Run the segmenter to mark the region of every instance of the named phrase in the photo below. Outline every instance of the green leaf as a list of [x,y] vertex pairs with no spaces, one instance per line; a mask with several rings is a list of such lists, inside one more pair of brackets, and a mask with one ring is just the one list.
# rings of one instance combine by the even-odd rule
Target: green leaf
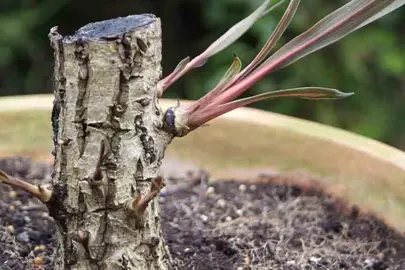
[[287,0],[282,0],[280,1],[276,4],[266,10],[262,13],[262,17],[265,16],[272,11],[284,3]]
[[187,57],[180,61],[177,65],[174,71],[172,72],[177,73],[183,70],[190,61],[190,57],[188,55]]
[[314,100],[323,99],[341,99],[352,95],[355,93],[345,93],[340,91],[336,89],[319,87],[301,87],[299,88],[294,88],[290,89],[278,90],[261,94],[227,103],[228,104],[234,103],[232,104],[238,103],[243,104],[242,106],[255,102],[266,99],[284,97],[297,97],[307,99],[316,99]]
[[192,108],[191,111],[193,111],[199,107],[205,107],[208,105],[219,95],[233,82],[235,77],[239,74],[240,70],[241,70],[242,64],[239,58],[235,55],[232,63],[220,81],[215,87],[214,89],[209,92],[203,97],[196,102],[194,104],[191,108]]
[[[281,37],[293,18],[295,14],[300,3],[300,0],[291,0],[291,1],[284,14],[277,26],[261,50],[251,63],[243,70],[238,78],[238,80],[242,79],[257,67],[261,63],[266,59],[271,50],[277,42]],[[284,1],[282,1],[275,5],[275,7]]]
[[353,0],[325,17],[311,28],[288,43],[280,49],[261,65],[264,69],[269,69],[273,70],[288,66],[303,57],[341,39],[357,29],[375,20],[401,6],[405,4],[405,0]]
[[391,4],[387,6],[375,15],[367,20],[358,27],[356,29],[360,28],[382,17],[396,9],[405,4],[405,0],[401,0],[397,1],[390,1],[392,2]]
[[307,99],[339,99],[347,97],[353,95],[353,93],[344,93],[339,91],[335,89],[318,87],[304,87],[300,88],[297,88],[281,90],[265,93],[219,105],[214,105],[207,107],[202,110],[195,113],[190,116],[189,121],[190,126],[199,126],[221,115],[238,108],[261,100],[273,98],[284,97],[297,97]]
[[269,5],[271,0],[265,0],[261,6],[260,6],[252,13],[247,17],[233,26],[219,38],[208,47],[200,56],[207,59],[221,51],[233,43],[238,39],[258,20],[262,17],[263,12],[265,12]]
[[270,3],[271,0],[265,0],[261,6],[260,6],[252,13],[247,17],[232,27],[224,34],[214,42],[201,54],[196,57],[190,62],[187,60],[184,67],[182,62],[186,59],[184,59],[178,64],[179,70],[175,70],[169,75],[163,79],[158,83],[158,87],[159,91],[158,96],[161,96],[166,89],[186,73],[190,70],[199,67],[203,66],[208,60],[212,56],[216,54],[224,49],[233,43],[247,31],[256,21],[262,17],[263,12],[265,12]]
[[235,54],[234,57],[233,61],[231,65],[228,69],[224,75],[221,79],[217,86],[223,88],[240,72],[242,65],[241,61]]

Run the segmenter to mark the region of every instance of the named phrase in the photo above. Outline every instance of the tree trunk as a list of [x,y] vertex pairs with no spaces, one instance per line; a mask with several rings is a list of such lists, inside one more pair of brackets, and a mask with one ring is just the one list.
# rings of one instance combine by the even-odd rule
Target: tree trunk
[[161,31],[159,18],[147,14],[93,23],[83,26],[74,36],[62,37],[56,27],[52,28],[49,36],[55,52],[54,89],[55,97],[52,119],[55,148],[55,160],[53,180],[53,194],[48,206],[57,226],[57,246],[54,269],[169,269],[170,258],[161,234],[158,202],[155,198],[147,205],[145,213],[130,208],[153,189],[153,180],[158,179],[161,162],[166,147],[174,136],[163,130],[163,115],[156,96],[156,85],[161,75]]

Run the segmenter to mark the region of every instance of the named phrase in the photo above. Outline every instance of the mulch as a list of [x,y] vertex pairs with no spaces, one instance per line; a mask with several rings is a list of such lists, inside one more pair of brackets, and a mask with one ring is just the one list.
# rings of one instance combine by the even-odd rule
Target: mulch
[[[376,217],[368,214],[360,214],[357,207],[348,205],[341,200],[326,194],[318,189],[283,183],[286,175],[274,175],[260,183],[233,181],[206,182],[207,176],[204,172],[198,175],[191,175],[185,179],[168,179],[168,187],[179,187],[163,190],[160,199],[162,210],[162,227],[166,243],[170,249],[174,267],[178,269],[350,269],[405,269],[405,237],[391,229]],[[55,229],[53,221],[44,205],[27,193],[4,185],[0,185],[0,269],[52,269],[52,258],[55,245]],[[12,175],[33,183],[49,182],[52,169],[50,164],[32,162],[29,158],[12,157],[0,159],[0,169]]]

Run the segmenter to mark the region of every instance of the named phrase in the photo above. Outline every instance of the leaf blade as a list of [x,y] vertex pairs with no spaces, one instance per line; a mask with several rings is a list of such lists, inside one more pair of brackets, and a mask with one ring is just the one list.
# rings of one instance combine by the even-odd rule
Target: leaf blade
[[241,69],[242,65],[241,60],[235,55],[232,63],[218,84],[210,91],[204,96],[201,98],[190,107],[190,111],[194,111],[198,108],[202,107],[206,107],[213,99],[227,88],[234,80],[234,79],[239,73]]
[[[268,55],[277,42],[281,37],[292,20],[297,10],[301,0],[291,0],[289,5],[283,15],[283,16],[265,44],[257,55],[249,65],[241,72],[240,76],[238,76],[238,80],[242,79],[254,70]],[[278,5],[283,2],[282,0]]]
[[283,97],[295,97],[307,99],[340,99],[348,97],[355,93],[345,93],[333,88],[315,87],[302,87],[298,88],[295,88],[279,90],[268,92],[245,98],[237,100],[227,103],[215,106],[211,106],[192,116],[189,121],[190,121],[189,126],[199,126],[221,115],[230,111],[249,104],[263,100],[268,99]]
[[405,4],[405,0],[352,0],[352,1],[328,15],[321,20],[308,30],[292,40],[281,48],[261,65],[264,66],[273,63],[277,63],[276,70],[287,66],[291,64],[305,56],[341,39],[356,30],[368,24],[393,10]]
[[233,43],[245,33],[255,22],[261,18],[263,13],[265,12],[271,1],[272,0],[265,0],[258,8],[247,17],[236,24],[210,45],[202,54],[204,58],[208,58],[216,54],[224,49]]
[[340,39],[374,19],[376,19],[385,14],[405,4],[405,0],[352,0],[352,1],[328,15],[308,30],[292,40],[281,48],[264,62],[248,76],[234,84],[230,87],[216,99],[216,104],[223,104],[228,102],[237,97],[271,72],[289,65],[303,57],[332,43]]
[[[173,72],[158,83],[158,97],[162,96],[163,92],[186,73],[192,69],[203,66],[208,60],[212,56],[216,54],[224,49],[233,43],[247,31],[255,22],[261,18],[272,0],[265,0],[258,8],[247,17],[240,21],[226,32],[209,46],[204,52],[197,56],[198,57],[193,58],[191,62],[187,61],[187,63],[183,68],[181,64],[185,59],[181,61]],[[181,68],[177,69],[180,65]],[[272,10],[267,10],[268,12]]]
[[218,84],[218,86],[222,86],[222,87],[228,83],[231,80],[240,72],[242,65],[241,60],[235,54],[234,57],[233,61],[231,65],[223,76]]

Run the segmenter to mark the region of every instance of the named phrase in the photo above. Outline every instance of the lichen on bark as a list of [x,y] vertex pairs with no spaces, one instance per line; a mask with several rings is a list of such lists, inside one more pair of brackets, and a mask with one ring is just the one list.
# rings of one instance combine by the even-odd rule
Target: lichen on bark
[[[49,36],[55,53],[54,88],[55,100],[52,118],[55,148],[55,165],[53,179],[53,195],[48,207],[57,224],[57,238],[58,243],[55,259],[55,269],[169,269],[169,255],[161,234],[158,202],[153,200],[140,220],[131,216],[125,208],[126,203],[140,195],[144,195],[151,189],[152,181],[160,175],[160,167],[164,152],[173,135],[163,129],[163,115],[156,96],[156,86],[161,74],[161,32],[159,19],[147,14],[115,19],[86,25],[73,36],[63,37],[57,32],[57,28],[52,28]],[[102,177],[95,183],[92,178],[99,165]]]

